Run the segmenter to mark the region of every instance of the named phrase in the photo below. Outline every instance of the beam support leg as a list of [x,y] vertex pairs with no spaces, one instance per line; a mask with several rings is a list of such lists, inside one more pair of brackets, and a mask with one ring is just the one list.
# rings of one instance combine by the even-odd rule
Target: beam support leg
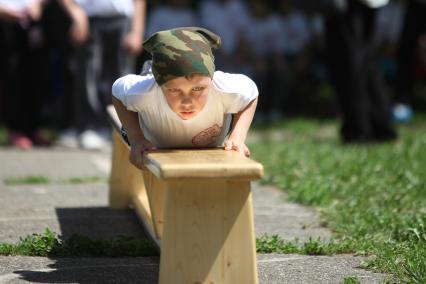
[[160,284],[176,283],[258,283],[256,259],[252,198],[250,187],[250,181],[242,181],[203,179],[190,180],[168,181],[165,191],[165,205],[163,235],[161,246],[160,273]]

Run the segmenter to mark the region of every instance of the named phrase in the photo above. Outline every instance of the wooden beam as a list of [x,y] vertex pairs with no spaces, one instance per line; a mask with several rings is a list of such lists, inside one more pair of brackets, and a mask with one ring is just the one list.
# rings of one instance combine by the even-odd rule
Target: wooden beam
[[156,175],[160,179],[203,178],[213,179],[224,178],[253,180],[260,179],[263,175],[263,166],[235,151],[226,151],[220,148],[214,149],[196,149],[174,150],[162,150],[151,152],[144,156],[144,160],[146,167]]

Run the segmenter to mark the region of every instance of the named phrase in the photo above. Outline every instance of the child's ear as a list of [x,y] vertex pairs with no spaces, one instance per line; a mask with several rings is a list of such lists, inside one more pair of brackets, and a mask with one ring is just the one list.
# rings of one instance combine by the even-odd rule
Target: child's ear
[[198,33],[204,37],[208,42],[211,48],[214,49],[218,49],[221,45],[221,37],[216,34],[206,29],[198,27],[193,27],[189,28],[187,28],[194,31]]

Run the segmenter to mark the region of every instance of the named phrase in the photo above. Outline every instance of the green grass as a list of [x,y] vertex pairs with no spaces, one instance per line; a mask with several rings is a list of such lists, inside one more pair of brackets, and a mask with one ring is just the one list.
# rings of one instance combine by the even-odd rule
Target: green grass
[[32,234],[20,239],[17,244],[0,243],[0,255],[16,255],[39,256],[77,257],[95,256],[102,257],[135,256],[157,256],[158,253],[153,243],[145,239],[126,236],[120,236],[111,240],[94,240],[86,236],[75,234],[65,240],[47,228],[43,234]]
[[48,177],[42,176],[25,176],[27,177],[11,178],[6,178],[4,179],[4,183],[7,185],[11,185],[30,184],[46,184],[50,183],[50,181]]
[[361,282],[355,277],[348,277],[344,278],[344,279],[342,283],[345,284],[360,284]]
[[62,183],[75,184],[79,184],[96,183],[107,182],[107,178],[95,176],[91,176],[87,177],[72,177],[68,179],[59,182],[61,182]]
[[[52,256],[60,256],[64,257],[83,256],[100,256],[104,257],[113,256],[140,256],[157,255],[154,245],[148,240],[125,236],[121,236],[111,240],[93,240],[85,235],[75,234],[67,239],[62,239],[62,237],[47,228],[42,234],[32,234],[22,238],[17,244],[5,243],[0,243],[0,255]],[[277,235],[269,236],[265,235],[256,239],[256,248],[258,253],[293,253],[311,255],[329,255],[335,253],[344,253],[348,252],[347,247],[340,242],[336,243],[330,242],[326,244],[319,239],[310,239],[306,242],[302,244],[297,241],[284,241]]]
[[327,255],[349,253],[353,252],[351,246],[350,248],[350,243],[343,241],[333,241],[323,242],[320,238],[316,239],[309,238],[305,243],[299,243],[298,239],[291,241],[285,241],[277,235],[264,235],[256,239],[256,248],[258,253],[283,253],[290,254],[319,255]]
[[275,184],[287,192],[291,200],[313,206],[319,209],[327,225],[334,233],[335,238],[331,244],[313,244],[312,250],[322,250],[324,254],[340,252],[334,248],[341,246],[345,251],[372,256],[372,260],[365,266],[375,271],[393,273],[398,281],[414,283],[426,283],[426,117],[416,117],[412,124],[399,128],[401,139],[395,143],[355,146],[341,145],[335,131],[329,131],[337,128],[336,122],[325,122],[302,120],[294,120],[261,130],[254,134],[259,136],[266,131],[280,131],[284,136],[283,141],[263,140],[251,143],[250,147],[253,158],[264,164],[266,174],[263,182]]
[[99,183],[106,182],[108,178],[95,176],[79,177],[72,177],[65,179],[52,180],[45,176],[41,176],[35,175],[36,176],[31,176],[12,178],[5,178],[3,182],[7,185],[21,185],[28,184],[26,185],[37,184],[84,184]]

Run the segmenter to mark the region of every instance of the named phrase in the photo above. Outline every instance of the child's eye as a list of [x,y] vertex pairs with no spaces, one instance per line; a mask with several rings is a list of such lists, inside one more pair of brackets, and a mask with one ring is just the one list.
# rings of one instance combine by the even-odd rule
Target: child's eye
[[172,93],[176,93],[179,92],[179,89],[175,88],[170,88],[172,89],[168,89],[168,92]]
[[194,91],[202,91],[206,88],[204,87],[195,87],[191,89]]

